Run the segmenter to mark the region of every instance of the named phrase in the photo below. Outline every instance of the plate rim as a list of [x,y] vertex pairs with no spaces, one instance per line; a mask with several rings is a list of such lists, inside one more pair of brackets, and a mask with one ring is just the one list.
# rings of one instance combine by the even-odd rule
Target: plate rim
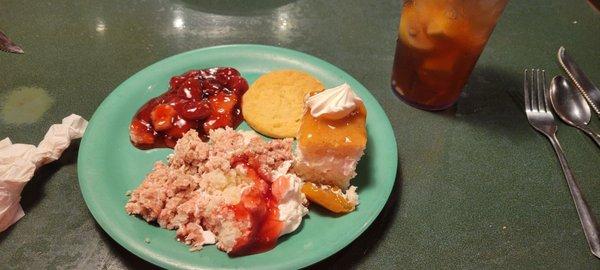
[[[281,47],[258,44],[229,44],[199,48],[172,55],[155,62],[134,73],[112,90],[104,99],[96,109],[89,121],[88,128],[93,127],[99,111],[116,99],[123,90],[119,90],[143,74],[177,58],[181,58],[190,55],[215,50],[225,50],[242,48],[273,52],[279,54],[293,55],[297,59],[307,59],[344,76],[344,80],[351,80],[365,89],[372,97],[377,107],[385,117],[385,119],[378,119],[385,127],[384,131],[389,131],[393,145],[390,145],[391,155],[393,161],[392,174],[394,179],[390,181],[390,188],[385,191],[385,201],[375,207],[377,215],[371,215],[357,232],[353,239],[348,242],[343,241],[332,243],[331,248],[326,252],[297,261],[294,265],[282,266],[288,268],[300,268],[309,266],[319,262],[339,252],[354,241],[365,232],[380,215],[383,209],[389,200],[391,192],[397,181],[398,155],[396,138],[388,116],[379,102],[365,86],[344,70],[322,59],[300,51]],[[80,144],[77,162],[77,172],[79,187],[87,207],[94,219],[111,238],[121,246],[138,257],[157,266],[168,268],[182,268],[175,262],[162,260],[154,257],[144,249],[130,243],[121,237],[115,229],[108,225],[104,218],[100,218],[100,210],[97,203],[92,203],[87,182],[82,180],[85,176],[86,167],[80,161],[87,155],[86,144],[93,144],[88,140],[85,132]]]

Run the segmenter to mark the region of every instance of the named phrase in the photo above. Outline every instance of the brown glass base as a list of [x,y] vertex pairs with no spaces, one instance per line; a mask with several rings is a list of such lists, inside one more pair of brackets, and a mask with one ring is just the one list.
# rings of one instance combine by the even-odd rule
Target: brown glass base
[[407,104],[411,106],[422,110],[433,111],[440,111],[445,110],[451,107],[455,104],[458,99],[457,97],[454,101],[450,102],[452,103],[436,106],[431,106],[418,103],[409,100],[404,97],[396,88],[392,82],[391,86],[392,92],[402,101]]

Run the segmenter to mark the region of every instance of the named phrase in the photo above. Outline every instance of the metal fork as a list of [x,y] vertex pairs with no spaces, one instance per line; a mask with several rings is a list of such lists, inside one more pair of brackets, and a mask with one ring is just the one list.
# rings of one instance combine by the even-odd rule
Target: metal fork
[[582,225],[583,230],[592,253],[600,259],[600,242],[598,226],[596,221],[590,210],[570,169],[560,144],[556,136],[557,126],[550,108],[548,100],[548,90],[546,86],[546,80],[545,71],[540,69],[530,70],[524,70],[524,95],[526,115],[530,125],[549,139],[558,157],[561,166],[579,217]]
[[0,51],[3,51],[11,53],[23,54],[24,52],[19,46],[14,43],[1,31],[0,32]]

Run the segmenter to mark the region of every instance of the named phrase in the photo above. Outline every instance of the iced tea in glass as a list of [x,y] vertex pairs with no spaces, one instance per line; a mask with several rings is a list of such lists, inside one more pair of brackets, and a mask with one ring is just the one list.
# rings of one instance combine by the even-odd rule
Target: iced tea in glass
[[508,0],[405,0],[401,14],[398,36],[391,81],[392,87],[403,100],[416,107],[429,110],[440,110],[448,108],[456,102],[476,63]]

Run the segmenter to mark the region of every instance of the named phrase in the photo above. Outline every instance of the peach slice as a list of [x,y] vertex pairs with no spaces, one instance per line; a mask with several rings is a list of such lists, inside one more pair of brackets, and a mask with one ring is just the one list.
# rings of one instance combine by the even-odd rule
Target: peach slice
[[349,202],[343,194],[339,188],[335,187],[323,186],[312,183],[307,182],[303,184],[303,185],[301,190],[311,202],[314,202],[335,213],[348,213],[354,211],[355,205]]

